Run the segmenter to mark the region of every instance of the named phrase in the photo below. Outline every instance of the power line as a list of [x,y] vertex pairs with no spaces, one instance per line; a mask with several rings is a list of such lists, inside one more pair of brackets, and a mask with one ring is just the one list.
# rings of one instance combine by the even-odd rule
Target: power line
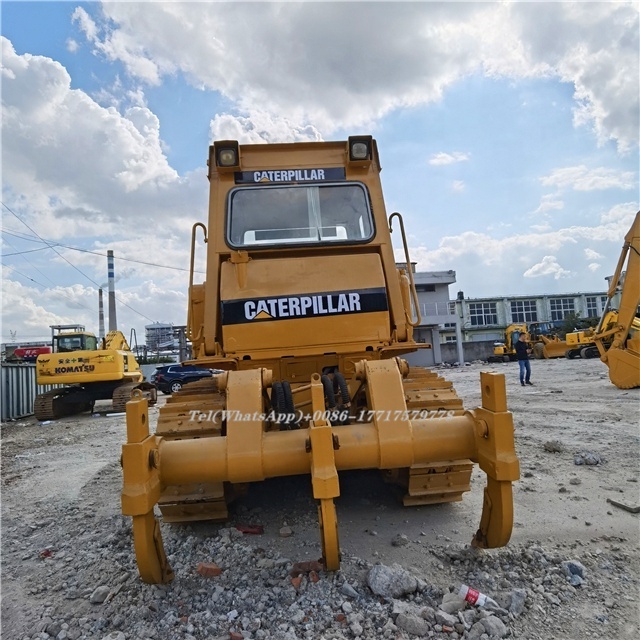
[[[19,271],[12,266],[2,263],[3,267],[10,269],[20,276],[45,289],[49,288],[47,286],[24,274]],[[68,295],[61,290],[59,293],[70,300],[75,304],[87,309],[93,313],[94,310]]]
[[[22,258],[35,270],[39,273],[46,279],[50,282],[56,287],[56,283],[50,278],[36,267],[23,255]],[[9,241],[5,239],[5,241],[10,246],[15,249],[16,249]]]
[[[39,240],[25,234],[21,234],[8,230],[2,229],[2,232],[19,238],[33,242],[43,242],[48,246],[43,248],[47,248],[56,246],[76,251],[86,253],[103,257],[107,257],[107,254],[71,246],[60,243],[49,241],[43,239]],[[154,263],[118,256],[118,261],[125,261],[154,267],[187,272],[190,269]],[[204,271],[200,271],[194,270],[195,273],[205,273]],[[4,254],[7,255],[15,255],[13,254]]]
[[[16,252],[13,253],[3,254],[3,257],[8,257],[30,253],[46,250],[49,247],[44,247],[36,249],[35,249]],[[7,240],[7,244],[8,244],[14,248],[16,248],[11,245]]]
[[[91,282],[100,290],[101,285],[96,282],[74,265],[55,249],[52,245],[48,243],[33,229],[2,201],[2,205],[21,222],[38,238],[47,245],[60,257],[82,275]],[[116,297],[116,300],[121,304],[125,306],[140,316],[153,323],[153,320],[148,317]]]

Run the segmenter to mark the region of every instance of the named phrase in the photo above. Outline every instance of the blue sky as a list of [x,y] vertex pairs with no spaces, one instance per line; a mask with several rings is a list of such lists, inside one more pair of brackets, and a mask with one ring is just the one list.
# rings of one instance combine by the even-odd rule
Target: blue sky
[[[638,3],[147,3],[2,2],[2,225],[3,279],[2,340],[47,338],[51,323],[79,322],[97,330],[97,288],[106,278],[106,249],[116,252],[120,324],[127,333],[133,326],[140,336],[149,321],[185,323],[190,225],[206,219],[207,185],[204,173],[208,145],[218,137],[254,142],[345,139],[349,135],[372,132],[379,144],[387,209],[404,214],[413,259],[421,270],[456,270],[457,280],[450,294],[462,289],[470,297],[503,295],[602,291],[615,266],[623,238],[638,207]],[[62,245],[53,251],[42,239]]]

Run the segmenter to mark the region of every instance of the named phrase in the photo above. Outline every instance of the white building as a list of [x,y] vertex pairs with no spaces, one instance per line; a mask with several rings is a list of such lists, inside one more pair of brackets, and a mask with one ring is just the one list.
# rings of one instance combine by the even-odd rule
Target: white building
[[[575,314],[584,319],[593,319],[601,317],[607,298],[606,291],[598,292],[557,294],[551,295],[519,295],[500,297],[464,298],[463,293],[459,291],[458,298],[454,302],[457,316],[460,320],[463,340],[469,342],[492,340],[501,340],[504,336],[504,330],[509,324],[535,322],[556,322],[560,324],[568,315]],[[449,329],[445,334],[445,341],[456,341],[456,334]]]

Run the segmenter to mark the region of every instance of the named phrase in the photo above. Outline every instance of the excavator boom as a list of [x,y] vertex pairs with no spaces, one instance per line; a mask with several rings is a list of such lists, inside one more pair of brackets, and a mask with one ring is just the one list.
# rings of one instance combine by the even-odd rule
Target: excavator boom
[[[611,280],[604,312],[596,329],[594,339],[602,360],[609,368],[610,381],[620,388],[626,389],[640,387],[640,320],[637,315],[640,304],[640,212],[637,212],[633,223],[626,236],[614,275]],[[620,286],[620,298],[617,312],[610,311],[612,301],[618,290]]]

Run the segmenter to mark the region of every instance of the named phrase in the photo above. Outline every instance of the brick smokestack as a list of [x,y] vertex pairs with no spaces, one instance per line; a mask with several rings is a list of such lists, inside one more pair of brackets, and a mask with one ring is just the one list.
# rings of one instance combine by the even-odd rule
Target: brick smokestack
[[117,329],[115,290],[114,254],[112,250],[108,250],[107,254],[108,266],[108,303],[109,325],[109,331],[116,331]]

